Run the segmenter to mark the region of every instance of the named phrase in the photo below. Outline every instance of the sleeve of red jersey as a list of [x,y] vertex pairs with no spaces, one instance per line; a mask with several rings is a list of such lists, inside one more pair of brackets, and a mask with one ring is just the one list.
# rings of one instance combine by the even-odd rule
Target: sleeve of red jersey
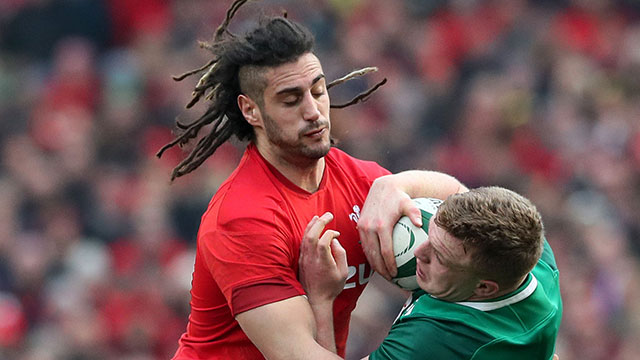
[[391,173],[390,171],[374,162],[371,166],[370,172],[369,173],[371,177],[372,175],[371,182],[377,178],[386,175],[390,175]]
[[392,174],[391,172],[385,168],[381,166],[375,162],[371,161],[363,161],[361,160],[358,164],[359,168],[363,171],[370,185],[373,181],[379,177]]
[[333,148],[330,160],[335,162],[337,168],[341,168],[344,173],[351,177],[357,176],[366,179],[370,186],[376,178],[391,174],[391,172],[373,161],[359,159],[352,157],[339,149]]
[[282,238],[282,234],[275,229],[271,231],[266,229],[260,232],[235,232],[219,231],[204,233],[200,240],[206,263],[214,278],[226,298],[233,316],[248,310],[305,293],[297,278],[297,254],[293,254],[294,249]]

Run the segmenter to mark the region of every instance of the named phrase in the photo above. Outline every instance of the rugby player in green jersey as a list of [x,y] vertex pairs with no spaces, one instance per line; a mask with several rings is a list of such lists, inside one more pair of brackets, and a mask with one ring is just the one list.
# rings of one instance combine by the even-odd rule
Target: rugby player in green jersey
[[[377,341],[369,359],[551,359],[554,355],[555,344],[562,313],[558,273],[553,253],[545,238],[540,214],[529,200],[507,189],[496,187],[484,187],[453,195],[445,200],[428,224],[428,240],[416,249],[418,290],[412,293],[382,342]],[[333,239],[329,242],[308,242],[302,247],[301,278],[312,306],[324,310],[332,300],[331,289],[339,289],[344,284],[318,275],[327,273],[346,263],[337,257],[344,256]],[[318,331],[331,324],[329,314],[314,310]],[[369,321],[375,324],[378,319],[373,314]],[[314,257],[305,256],[304,252],[314,253]]]

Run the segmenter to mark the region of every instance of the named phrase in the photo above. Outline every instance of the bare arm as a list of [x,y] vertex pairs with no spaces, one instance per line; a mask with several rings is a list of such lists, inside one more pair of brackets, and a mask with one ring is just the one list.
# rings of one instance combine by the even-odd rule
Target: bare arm
[[320,236],[325,227],[333,218],[333,214],[327,213],[320,217],[315,216],[307,226],[301,243],[300,266],[300,279],[307,293],[307,298],[299,296],[269,304],[241,313],[235,317],[245,333],[267,359],[341,359],[335,354],[336,350],[333,322],[333,301],[343,289],[347,274],[346,253],[337,240],[338,232],[329,229]]
[[301,243],[299,263],[299,278],[307,294],[309,304],[316,321],[317,339],[319,344],[332,351],[336,352],[333,318],[333,302],[344,288],[348,272],[346,253],[337,239],[339,232],[328,230],[321,234],[325,227],[333,218],[332,213],[326,213],[319,217],[315,216],[308,224]]
[[[317,335],[317,341],[326,348],[335,351],[335,346],[333,329],[332,306],[334,300],[343,289],[347,273],[346,255],[336,238],[339,234],[329,229],[317,240],[319,234],[325,226],[332,218],[328,213],[319,218],[314,217],[308,226],[301,245],[300,266],[300,279],[307,293],[309,302],[316,321]],[[381,343],[402,306],[410,294],[387,281],[378,274],[374,274],[371,278],[351,316],[350,331],[347,347],[347,358],[358,358],[371,352]]]
[[391,326],[410,294],[409,292],[402,289],[386,280],[378,274],[374,274],[371,278],[359,300],[356,307],[351,316],[346,352],[346,359],[359,359],[363,356],[369,354],[379,346],[388,333]]
[[428,197],[445,199],[450,195],[469,190],[452,176],[440,172],[413,170],[381,177],[375,180],[364,203],[362,213],[358,223],[358,228],[365,254],[373,269],[384,277],[389,279],[397,273],[392,247],[391,236],[393,227],[403,214],[409,216],[416,226],[421,226],[421,215],[419,210],[410,199],[418,197]]
[[299,263],[299,278],[307,294],[308,300],[316,321],[317,337],[318,343],[335,353],[336,351],[333,318],[333,302],[344,288],[348,272],[347,265],[346,252],[337,239],[339,232],[332,230],[328,230],[321,235],[324,228],[333,218],[332,213],[326,213],[319,217],[315,216],[307,226],[301,244]]
[[326,349],[315,341],[314,316],[310,306],[306,299],[300,295],[291,298],[258,307],[239,314],[235,317],[242,329],[267,359],[341,359],[337,355]]

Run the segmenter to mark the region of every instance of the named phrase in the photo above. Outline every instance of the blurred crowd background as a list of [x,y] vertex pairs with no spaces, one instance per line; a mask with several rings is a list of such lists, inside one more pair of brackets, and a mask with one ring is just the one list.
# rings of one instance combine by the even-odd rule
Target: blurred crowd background
[[[237,33],[254,24],[257,16],[283,12],[311,28],[317,39],[316,51],[330,80],[364,66],[378,65],[380,72],[331,89],[332,102],[342,103],[386,76],[389,82],[364,103],[331,113],[337,146],[360,158],[375,160],[394,172],[412,168],[435,169],[453,174],[470,187],[495,184],[508,187],[529,197],[541,210],[560,270],[565,312],[556,350],[562,360],[638,359],[640,350],[640,2],[633,0],[393,0],[267,0],[243,6],[230,28]],[[195,120],[202,109],[184,110],[198,77],[175,83],[170,77],[205,64],[211,55],[198,47],[197,40],[209,40],[232,0],[0,0],[0,359],[168,359],[186,325],[196,234],[200,216],[218,186],[236,165],[245,144],[228,143],[195,172],[170,184],[169,173],[185,153],[173,148],[159,161],[154,152],[171,139],[174,119]]]

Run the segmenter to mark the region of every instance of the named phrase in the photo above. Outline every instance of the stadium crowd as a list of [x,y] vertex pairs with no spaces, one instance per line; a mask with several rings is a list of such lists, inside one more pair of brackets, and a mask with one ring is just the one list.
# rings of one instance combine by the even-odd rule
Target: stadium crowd
[[[243,7],[230,29],[240,29],[261,14],[288,11],[288,16],[309,26],[317,37],[316,51],[330,80],[362,66],[379,66],[380,72],[331,90],[332,101],[340,104],[385,76],[389,81],[365,103],[332,112],[333,133],[342,149],[357,157],[375,160],[393,172],[413,168],[435,169],[452,174],[468,186],[501,185],[524,194],[542,210],[548,240],[554,248],[561,273],[564,316],[556,351],[562,360],[635,359],[640,353],[640,72],[640,3],[632,0],[480,0],[472,1],[450,0],[266,0]],[[0,359],[169,359],[187,322],[197,226],[211,196],[238,161],[244,144],[226,144],[199,170],[171,184],[168,176],[183,154],[172,149],[159,161],[154,153],[170,139],[174,118],[195,119],[202,109],[184,110],[196,79],[174,82],[170,77],[207,63],[207,54],[195,41],[209,39],[231,1],[95,0],[0,0]]]

